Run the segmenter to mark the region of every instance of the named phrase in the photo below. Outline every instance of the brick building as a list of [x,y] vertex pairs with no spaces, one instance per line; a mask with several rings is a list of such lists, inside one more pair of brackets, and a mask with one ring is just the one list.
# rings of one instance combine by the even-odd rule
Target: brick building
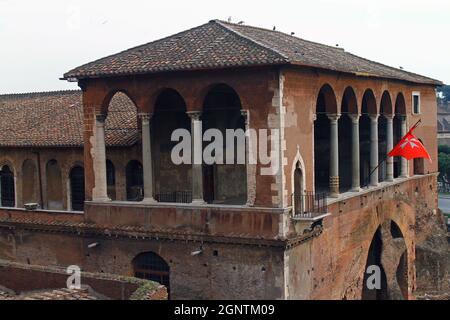
[[[411,298],[426,280],[420,278],[427,263],[416,259],[416,252],[421,257],[427,242],[443,228],[437,208],[436,87],[439,81],[363,59],[341,49],[310,42],[279,32],[214,20],[196,28],[86,64],[65,74],[63,79],[77,81],[82,90],[82,109],[80,93],[57,93],[21,97],[32,104],[46,98],[58,104],[62,118],[57,121],[58,112],[45,108],[48,121],[58,125],[42,134],[49,145],[35,145],[39,131],[36,127],[5,121],[8,129],[27,128],[22,144],[13,139],[2,148],[2,197],[10,199],[12,190],[17,194],[7,207],[19,207],[30,199],[41,204],[43,209],[30,212],[17,208],[3,208],[0,212],[0,259],[50,266],[80,265],[85,271],[129,275],[155,280],[169,287],[171,298],[178,299],[310,299]],[[273,175],[262,174],[268,165],[259,160],[251,164],[248,140],[244,164],[173,164],[170,155],[175,143],[171,141],[171,133],[179,127],[191,132],[192,145],[202,145],[202,131],[194,128],[211,129],[269,130],[276,138],[269,146],[279,159]],[[423,123],[416,131],[433,158],[433,163],[390,158],[377,169],[378,162],[419,118]],[[382,265],[383,288],[375,292],[364,289],[367,266]],[[23,161],[29,158],[40,170],[40,191],[30,191],[22,181],[32,165]],[[82,184],[86,203],[75,203],[83,212],[61,211],[74,208],[74,189]],[[62,187],[51,189],[48,182],[54,175],[63,177]],[[59,174],[47,174],[54,160],[62,165]],[[447,272],[444,268],[432,279],[440,284]],[[15,105],[4,96],[6,110]],[[59,202],[54,200],[54,191],[62,194]],[[80,169],[71,175],[74,160]],[[62,137],[71,143],[54,142]]]

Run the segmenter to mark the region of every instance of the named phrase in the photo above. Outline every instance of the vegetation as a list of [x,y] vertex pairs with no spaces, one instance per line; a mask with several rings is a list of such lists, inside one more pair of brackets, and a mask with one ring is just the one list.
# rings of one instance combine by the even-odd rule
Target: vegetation
[[445,145],[441,145],[438,150],[439,154],[438,156],[439,166],[439,170],[440,174],[439,177],[439,181],[441,185],[444,192],[448,192],[450,189],[450,146]]
[[438,87],[437,91],[438,95],[438,99],[441,105],[450,105],[450,85],[444,85],[440,87]]

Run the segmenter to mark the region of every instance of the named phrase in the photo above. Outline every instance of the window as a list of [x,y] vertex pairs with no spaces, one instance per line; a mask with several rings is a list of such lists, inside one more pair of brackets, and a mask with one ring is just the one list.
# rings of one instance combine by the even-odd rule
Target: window
[[137,278],[145,279],[157,282],[165,286],[170,296],[170,268],[168,264],[158,255],[152,252],[148,252],[139,254],[133,261],[134,272],[134,276]]
[[76,166],[71,170],[70,175],[71,199],[71,204],[72,210],[77,211],[83,211],[84,209],[85,194],[84,175],[84,170],[81,166]]
[[413,114],[420,114],[421,112],[421,105],[420,96],[420,92],[413,92],[412,96],[413,98]]

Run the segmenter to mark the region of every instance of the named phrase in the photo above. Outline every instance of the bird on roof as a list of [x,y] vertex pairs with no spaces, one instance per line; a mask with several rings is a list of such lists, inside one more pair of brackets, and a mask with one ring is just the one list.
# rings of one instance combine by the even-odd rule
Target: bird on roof
[[276,31],[276,26],[274,26],[273,29],[273,31]]

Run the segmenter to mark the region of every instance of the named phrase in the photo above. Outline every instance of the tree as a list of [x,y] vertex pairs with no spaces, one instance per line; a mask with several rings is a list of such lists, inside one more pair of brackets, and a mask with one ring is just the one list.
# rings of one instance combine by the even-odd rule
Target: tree
[[446,145],[440,145],[438,149],[439,149],[438,161],[439,163],[439,173],[440,171],[439,180],[447,186],[450,185],[450,147]]
[[439,99],[442,105],[443,104],[450,104],[450,85],[444,85],[442,86],[437,88],[437,91]]

